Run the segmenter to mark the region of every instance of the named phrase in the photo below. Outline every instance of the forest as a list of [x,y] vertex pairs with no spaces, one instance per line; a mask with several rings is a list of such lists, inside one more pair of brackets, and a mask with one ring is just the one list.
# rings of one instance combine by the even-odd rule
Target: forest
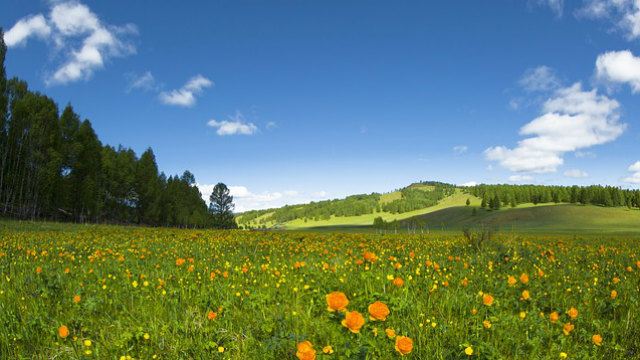
[[60,221],[138,224],[157,226],[201,227],[226,227],[234,224],[221,225],[201,197],[193,174],[187,171],[180,175],[167,175],[159,171],[153,151],[150,147],[138,157],[132,149],[121,146],[115,147],[101,143],[89,120],[82,120],[69,103],[60,113],[58,106],[51,98],[39,92],[30,90],[26,82],[16,78],[7,78],[5,66],[6,48],[0,28],[0,215],[6,217]]

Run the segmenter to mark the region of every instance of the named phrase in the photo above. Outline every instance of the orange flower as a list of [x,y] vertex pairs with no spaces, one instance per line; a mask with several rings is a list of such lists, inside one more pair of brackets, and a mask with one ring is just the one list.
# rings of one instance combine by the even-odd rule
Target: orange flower
[[411,338],[403,336],[397,336],[396,339],[395,346],[395,350],[399,352],[402,355],[408,354],[412,351],[413,345]]
[[374,262],[378,259],[375,253],[371,252],[365,251],[363,256],[366,261]]
[[494,297],[492,295],[488,294],[484,294],[483,297],[483,304],[487,306],[491,306],[492,305],[494,301]]
[[569,323],[565,323],[563,326],[563,333],[568,336],[573,329],[574,331],[575,326],[574,325]]
[[402,287],[404,284],[404,280],[402,278],[398,277],[396,277],[393,281],[394,285],[399,286],[397,287]]
[[67,338],[69,335],[70,334],[68,329],[65,325],[61,325],[58,330],[58,333],[61,338]]
[[328,354],[332,354],[334,352],[332,346],[325,346],[323,349],[323,353]]
[[483,323],[483,327],[486,329],[490,329],[492,325],[492,323],[488,320],[484,320]]
[[575,319],[578,315],[578,310],[573,307],[568,311],[569,316],[573,319]]
[[611,298],[614,299],[618,296],[616,295],[618,295],[616,290],[612,290],[611,293]]
[[210,310],[207,315],[207,319],[212,321],[216,319],[218,315],[217,314],[217,313],[211,310]]
[[372,321],[379,320],[384,321],[389,314],[390,312],[388,306],[383,303],[379,301],[376,301],[368,307],[370,318]]
[[183,265],[186,261],[186,260],[182,258],[178,258],[177,260],[176,258],[176,265],[179,266]]
[[42,269],[41,267],[37,267],[36,272],[38,275],[42,273]]
[[556,312],[554,312],[550,314],[550,319],[552,322],[556,322],[559,318],[559,314]]
[[524,290],[522,293],[522,299],[525,300],[529,300],[530,298],[530,294],[528,290]]
[[593,334],[592,340],[595,345],[600,346],[603,340],[601,335],[597,334],[595,334],[594,336]]
[[313,348],[312,344],[308,341],[304,341],[297,344],[297,349],[296,356],[297,356],[299,360],[315,360],[316,358],[316,352]]
[[359,333],[361,328],[364,324],[365,321],[363,317],[360,313],[356,311],[346,312],[345,319],[341,322],[343,326],[347,327],[351,332],[355,333]]
[[509,276],[508,279],[508,285],[512,286],[516,284],[517,282],[516,278],[512,276]]
[[523,273],[522,275],[521,273],[520,280],[523,284],[527,284],[529,282],[529,278],[527,274],[525,273]]
[[73,300],[75,303],[79,303],[81,301],[81,297],[79,295],[75,295],[73,299]]
[[394,330],[390,328],[387,328],[385,331],[386,335],[390,338],[394,338],[396,335]]
[[348,305],[349,301],[344,293],[336,291],[331,293],[326,296],[326,298],[328,305],[328,311],[338,311],[342,312],[346,310],[346,306]]

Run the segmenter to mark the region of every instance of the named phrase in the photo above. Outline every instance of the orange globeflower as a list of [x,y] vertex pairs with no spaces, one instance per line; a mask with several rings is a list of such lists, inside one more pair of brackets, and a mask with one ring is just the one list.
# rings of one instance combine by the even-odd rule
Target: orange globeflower
[[41,267],[37,267],[36,272],[38,275],[42,273],[42,269]]
[[345,319],[341,322],[343,326],[347,327],[351,332],[355,333],[359,333],[362,326],[363,326],[365,321],[363,317],[360,313],[356,311],[346,312]]
[[394,338],[396,335],[394,330],[390,328],[387,328],[385,331],[386,335],[390,338]]
[[183,265],[186,261],[186,260],[182,258],[178,258],[177,260],[176,258],[176,265],[179,266]]
[[554,312],[550,314],[550,319],[552,322],[556,322],[559,318],[559,314],[556,312]]
[[384,321],[389,314],[390,312],[388,306],[383,303],[379,301],[376,301],[368,307],[370,318],[372,321],[379,320]]
[[396,339],[395,346],[395,350],[399,352],[402,355],[408,354],[412,351],[413,345],[411,338],[403,336],[397,336]]
[[509,276],[508,279],[508,284],[511,286],[515,285],[517,282],[516,278],[512,276]]
[[207,319],[212,321],[216,319],[218,315],[217,314],[217,313],[211,310],[210,310],[207,315]]
[[79,295],[75,295],[73,299],[73,300],[75,303],[79,303],[81,301],[81,297]]
[[332,346],[325,346],[323,349],[323,353],[328,354],[332,354],[334,352]]
[[563,326],[563,333],[568,336],[573,329],[574,331],[575,326],[573,324],[569,323],[565,323]]
[[487,306],[491,306],[492,305],[494,301],[494,297],[492,295],[488,294],[484,294],[483,297],[483,304]]
[[597,334],[595,334],[594,336],[593,334],[592,340],[594,344],[600,346],[603,340],[601,335]]
[[612,290],[611,293],[611,295],[610,295],[612,299],[615,299],[617,296],[618,295],[616,290]]
[[527,284],[529,282],[529,278],[527,274],[525,273],[523,273],[522,275],[521,273],[520,280],[523,284]]
[[569,316],[573,319],[575,319],[578,315],[578,310],[573,307],[568,311]]
[[371,252],[365,251],[363,256],[366,261],[374,262],[378,259],[375,253]]
[[402,287],[404,284],[404,280],[402,278],[398,277],[396,277],[393,281],[394,285],[399,286],[397,287]]
[[315,360],[316,358],[316,352],[313,348],[312,344],[308,341],[304,341],[297,344],[297,349],[296,356],[297,356],[299,360]]
[[529,300],[530,298],[530,294],[528,290],[524,290],[522,293],[522,299],[525,300]]
[[326,296],[326,298],[328,305],[328,311],[338,311],[342,312],[346,310],[346,306],[348,305],[349,301],[344,293],[336,291],[331,293]]
[[70,334],[68,329],[65,325],[61,325],[58,330],[58,333],[61,338],[67,338],[69,335]]

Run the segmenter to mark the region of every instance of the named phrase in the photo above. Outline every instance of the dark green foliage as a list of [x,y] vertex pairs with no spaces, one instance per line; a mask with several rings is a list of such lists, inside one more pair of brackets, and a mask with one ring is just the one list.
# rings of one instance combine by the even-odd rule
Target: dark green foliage
[[233,213],[233,198],[227,186],[222,183],[218,183],[214,188],[209,199],[210,201],[209,210],[213,218],[213,223],[216,228],[223,229],[233,229],[237,227]]
[[0,215],[21,218],[61,220],[81,222],[98,222],[133,223],[157,226],[207,227],[214,225],[214,217],[208,213],[206,205],[195,183],[195,178],[187,171],[181,178],[177,176],[166,178],[158,169],[153,151],[149,149],[138,159],[133,150],[120,147],[103,146],[88,120],[81,121],[70,105],[66,106],[60,116],[55,102],[46,96],[29,90],[26,82],[15,79],[7,80],[4,65],[6,49],[0,27]]
[[455,191],[455,185],[432,182],[430,183],[422,183],[434,187],[434,189],[427,191],[410,186],[401,190],[401,198],[390,202],[383,205],[382,209],[387,212],[394,213],[402,213],[425,208],[436,205],[439,201],[448,196],[452,195]]

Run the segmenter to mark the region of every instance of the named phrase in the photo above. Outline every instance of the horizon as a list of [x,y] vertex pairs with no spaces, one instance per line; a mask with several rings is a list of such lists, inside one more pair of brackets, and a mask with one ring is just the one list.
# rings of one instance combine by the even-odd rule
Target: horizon
[[382,193],[425,179],[459,185],[470,184],[607,185],[630,189],[640,188],[639,122],[640,108],[640,2],[598,0],[567,3],[560,0],[472,3],[456,9],[452,4],[395,3],[381,0],[375,7],[363,2],[330,2],[316,3],[192,2],[201,9],[194,13],[192,6],[157,5],[151,9],[140,3],[81,1],[10,1],[10,11],[0,14],[7,47],[6,74],[26,80],[31,88],[54,98],[60,109],[69,102],[82,117],[90,120],[103,144],[130,146],[139,156],[148,146],[154,150],[160,170],[169,175],[192,171],[204,199],[218,181],[228,184],[239,212],[340,198],[355,194]]

